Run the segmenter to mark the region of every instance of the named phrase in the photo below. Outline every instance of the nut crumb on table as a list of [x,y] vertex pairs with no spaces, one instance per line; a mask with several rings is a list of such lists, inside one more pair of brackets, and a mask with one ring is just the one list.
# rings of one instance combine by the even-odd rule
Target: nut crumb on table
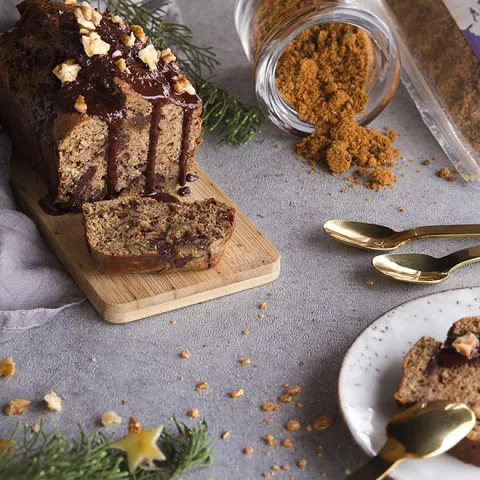
[[19,415],[23,415],[27,409],[31,402],[31,401],[23,399],[13,399],[15,400],[10,400],[4,408],[4,413],[8,416]]
[[269,446],[275,446],[277,443],[277,441],[274,436],[270,434],[266,434],[263,438],[265,444]]
[[0,377],[11,377],[15,375],[16,373],[16,363],[13,357],[6,357],[8,358],[1,359],[0,362]]
[[184,350],[182,351],[181,351],[179,355],[181,356],[179,357],[186,359],[190,358],[191,354],[189,350]]
[[237,398],[244,395],[244,389],[240,388],[239,389],[233,390],[228,393],[228,396],[231,398]]
[[200,414],[200,412],[198,408],[193,408],[189,410],[186,415],[191,418],[198,418]]
[[61,412],[62,408],[62,400],[55,391],[50,391],[44,396],[43,400],[45,401],[46,407],[50,410],[58,413]]
[[122,423],[122,418],[113,411],[109,411],[104,413],[101,417],[101,424],[104,426],[114,425],[118,425]]
[[201,381],[196,384],[196,391],[205,390],[209,389],[209,384],[205,381]]

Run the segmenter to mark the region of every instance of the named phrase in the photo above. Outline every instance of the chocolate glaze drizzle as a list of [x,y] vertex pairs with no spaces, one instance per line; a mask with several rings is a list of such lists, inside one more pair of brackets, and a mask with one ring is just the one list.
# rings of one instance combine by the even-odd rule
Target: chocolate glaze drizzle
[[[156,173],[156,159],[158,155],[158,141],[161,133],[158,127],[162,114],[162,106],[169,102],[182,107],[183,112],[181,149],[179,155],[179,174],[178,183],[183,187],[186,182],[186,172],[189,150],[189,139],[194,111],[201,105],[201,101],[197,95],[191,95],[184,91],[179,93],[174,90],[174,77],[182,74],[176,62],[167,63],[160,59],[155,70],[150,70],[138,56],[138,52],[146,46],[136,39],[132,47],[124,46],[123,39],[131,33],[126,24],[119,24],[111,22],[112,14],[107,11],[96,29],[102,40],[111,46],[107,54],[88,57],[84,50],[78,24],[73,15],[74,7],[57,3],[39,2],[32,2],[19,8],[22,17],[17,28],[28,30],[42,18],[41,24],[50,25],[49,30],[55,34],[54,43],[55,64],[59,64],[69,59],[80,65],[81,69],[76,80],[62,85],[53,78],[54,87],[46,96],[46,100],[34,113],[38,122],[52,122],[55,117],[62,113],[75,113],[74,105],[78,95],[83,95],[87,104],[87,113],[100,118],[107,123],[107,136],[105,148],[106,169],[105,182],[105,193],[108,199],[117,195],[117,172],[123,126],[126,114],[125,97],[119,85],[124,82],[143,98],[152,104],[149,145],[148,151],[144,194],[154,196],[157,192],[161,176]],[[115,63],[120,57],[126,61],[128,71],[121,72]],[[73,192],[71,202],[74,208],[86,198],[74,198]]]

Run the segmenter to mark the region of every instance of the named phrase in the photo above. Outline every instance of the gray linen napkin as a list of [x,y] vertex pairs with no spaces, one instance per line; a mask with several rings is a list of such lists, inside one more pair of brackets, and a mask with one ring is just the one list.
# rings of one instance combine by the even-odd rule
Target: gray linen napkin
[[[10,340],[17,334],[27,329],[38,326],[54,318],[61,310],[84,300],[84,296],[40,235],[32,221],[18,209],[13,198],[8,179],[8,166],[11,159],[12,144],[8,136],[0,131],[0,343]],[[20,0],[0,0],[0,31],[6,31],[13,27],[18,16],[15,6]],[[181,21],[180,13],[175,3],[171,2],[166,6],[166,14],[169,19],[177,22]],[[149,9],[158,8],[168,2],[164,0],[148,1]]]

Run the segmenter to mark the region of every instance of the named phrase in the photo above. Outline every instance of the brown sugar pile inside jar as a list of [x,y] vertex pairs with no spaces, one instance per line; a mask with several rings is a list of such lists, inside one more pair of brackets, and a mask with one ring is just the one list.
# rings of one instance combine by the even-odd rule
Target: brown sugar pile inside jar
[[[315,26],[303,31],[288,44],[279,60],[276,71],[276,82],[280,92],[286,102],[294,108],[300,118],[314,126],[316,131],[295,145],[295,152],[311,161],[327,165],[332,174],[341,174],[353,167],[361,167],[367,173],[371,173],[365,183],[367,187],[377,190],[393,183],[396,176],[384,173],[394,165],[400,151],[393,148],[394,132],[386,134],[359,125],[356,120],[356,115],[364,110],[367,100],[365,86],[368,79],[370,56],[369,40],[365,32],[355,26],[338,23]],[[381,175],[372,173],[381,166]]]

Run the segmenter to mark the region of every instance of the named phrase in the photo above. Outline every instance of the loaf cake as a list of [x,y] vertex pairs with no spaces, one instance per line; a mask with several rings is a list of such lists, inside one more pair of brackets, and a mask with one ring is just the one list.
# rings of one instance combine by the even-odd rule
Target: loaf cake
[[195,150],[200,142],[201,128],[201,102],[189,80],[182,74],[171,49],[157,50],[151,43],[140,25],[127,25],[123,19],[108,12],[100,13],[85,2],[77,6],[74,0],[61,4],[48,0],[25,0],[18,6],[21,16],[14,29],[0,36],[0,122],[13,138],[15,145],[45,179],[49,187],[49,203],[52,214],[57,210],[79,209],[82,203],[134,194],[151,194],[161,191],[170,191],[185,183]]
[[419,402],[442,400],[466,403],[473,410],[477,418],[477,424],[467,437],[450,452],[462,461],[480,466],[480,317],[468,317],[455,322],[449,331],[446,341],[442,343],[430,337],[421,337],[403,359],[403,376],[399,389],[393,397],[400,407],[407,407]]
[[181,203],[177,201],[160,201],[146,197],[127,196],[115,199],[83,204],[83,211],[87,243],[100,271],[104,273],[115,273],[193,270],[204,270],[216,265],[222,256],[226,243],[232,236],[235,213],[234,209],[214,199],[210,199],[189,203]]

